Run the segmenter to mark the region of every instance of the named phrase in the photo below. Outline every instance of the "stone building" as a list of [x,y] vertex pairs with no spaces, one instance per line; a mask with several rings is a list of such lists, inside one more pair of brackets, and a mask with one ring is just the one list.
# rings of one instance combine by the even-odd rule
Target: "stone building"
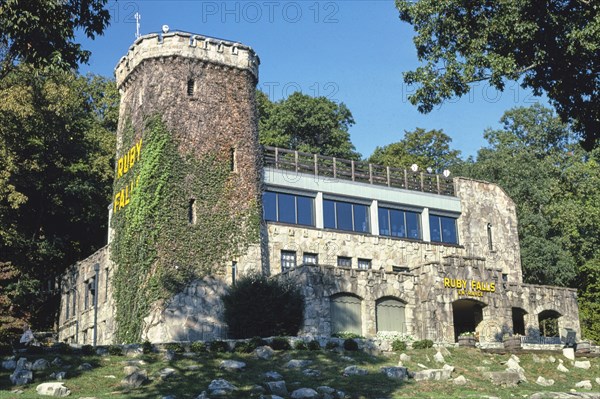
[[[233,194],[227,199],[235,209],[244,209],[257,202],[262,212],[259,239],[245,245],[243,252],[221,260],[220,271],[189,283],[169,299],[156,304],[146,313],[136,315],[143,324],[142,339],[158,342],[205,340],[228,337],[220,297],[235,280],[249,271],[260,271],[276,278],[290,278],[299,283],[305,298],[305,317],[302,335],[325,336],[347,330],[368,337],[391,331],[440,342],[455,342],[462,332],[479,332],[480,342],[500,342],[504,333],[523,335],[536,342],[560,342],[561,337],[539,338],[545,335],[556,335],[556,331],[543,331],[550,319],[563,339],[567,328],[580,333],[576,293],[573,289],[523,284],[515,205],[500,187],[486,182],[398,169],[275,148],[258,148],[254,91],[258,76],[258,58],[250,48],[237,43],[179,32],[139,37],[114,71],[121,94],[120,121],[117,154],[129,153],[138,163],[145,162],[143,151],[136,150],[135,143],[144,139],[144,119],[160,112],[181,153],[193,157],[214,153],[230,157]],[[113,278],[118,267],[111,259],[114,231],[110,231],[108,245],[84,261],[72,266],[64,275],[58,338],[67,342],[108,344],[115,341]],[[192,208],[195,198],[190,198],[190,218],[180,223],[194,225],[195,219],[204,217]],[[124,143],[126,126],[133,126],[134,138]],[[119,211],[119,191],[110,211]]]

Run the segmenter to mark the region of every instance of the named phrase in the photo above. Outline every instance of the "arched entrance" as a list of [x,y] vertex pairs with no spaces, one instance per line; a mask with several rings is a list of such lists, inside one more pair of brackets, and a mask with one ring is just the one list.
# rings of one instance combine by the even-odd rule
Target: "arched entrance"
[[483,319],[483,309],[486,305],[481,302],[469,299],[459,299],[461,300],[454,301],[452,305],[453,311],[453,319],[454,325],[455,341],[458,341],[458,337],[461,333],[468,332],[474,332],[479,324]]
[[362,332],[361,299],[355,295],[342,293],[331,297],[330,306],[330,311],[332,330],[331,329],[332,334],[342,332],[353,332],[361,336]]
[[525,330],[525,324],[524,317],[527,313],[523,308],[513,307],[512,310],[513,333],[513,334],[526,335]]
[[540,335],[544,337],[559,337],[559,324],[558,322],[561,315],[559,312],[552,310],[544,310],[538,314],[538,318],[539,324]]
[[405,303],[395,298],[389,297],[379,299],[376,304],[376,317],[377,331],[393,331],[402,333],[406,333],[405,312]]

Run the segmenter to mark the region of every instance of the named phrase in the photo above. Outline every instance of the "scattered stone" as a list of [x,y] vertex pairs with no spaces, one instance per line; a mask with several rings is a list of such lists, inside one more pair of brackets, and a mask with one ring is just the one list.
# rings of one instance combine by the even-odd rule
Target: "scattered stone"
[[138,370],[128,375],[123,379],[121,380],[121,384],[124,388],[133,389],[138,388],[148,381],[147,370]]
[[555,381],[552,379],[547,379],[541,376],[539,376],[536,381],[536,384],[547,387],[554,385]]
[[273,380],[280,380],[283,378],[281,374],[277,372],[273,371],[266,371],[264,375],[266,379]]
[[62,366],[63,362],[61,358],[60,357],[56,357],[51,363],[53,366],[57,366],[58,367]]
[[104,378],[115,379],[116,379],[116,376],[112,375],[105,375]]
[[319,392],[319,393],[331,395],[334,395],[336,392],[336,390],[330,387],[326,386],[320,386],[315,389]]
[[493,363],[490,360],[486,359],[485,358],[482,362],[482,364],[486,365],[490,365]]
[[219,367],[222,369],[229,371],[241,371],[246,367],[246,363],[240,361],[232,360],[223,360],[220,365]]
[[29,384],[33,379],[33,374],[30,370],[24,369],[17,369],[11,374],[10,379],[13,384],[18,386],[23,385]]
[[428,369],[426,368],[428,367],[420,363],[418,363],[417,366],[424,369]]
[[351,365],[353,366],[349,366],[344,369],[343,374],[344,376],[361,375],[367,375],[368,371],[359,367],[355,365]]
[[590,361],[586,360],[587,361],[575,361],[573,365],[576,368],[586,369],[586,370],[591,368],[591,364]]
[[463,376],[461,375],[457,377],[453,380],[453,382],[456,386],[457,385],[461,386],[467,384],[467,379]]
[[266,391],[266,389],[260,385],[255,385],[251,388],[251,392],[250,392],[252,396],[256,396],[264,394]]
[[309,388],[301,388],[292,392],[291,397],[293,399],[315,399],[319,398],[319,393],[313,389]]
[[163,357],[165,361],[170,362],[174,360],[176,355],[174,354],[176,353],[172,350],[166,350],[166,351]]
[[197,399],[210,399],[207,394],[206,391],[204,391],[200,393],[196,398]]
[[125,366],[124,369],[124,374],[127,375],[133,374],[135,372],[140,370],[139,367],[135,366]]
[[191,371],[196,371],[200,369],[200,366],[198,365],[191,365],[186,367],[186,370]]
[[28,362],[26,358],[20,358],[17,362],[16,369],[19,370],[23,369],[27,370],[31,370],[32,364],[31,362]]
[[600,399],[600,393],[590,393],[578,392],[573,389],[570,393],[552,392],[541,392],[535,393],[528,398],[530,399]]
[[556,358],[554,356],[550,356],[549,355],[548,360],[550,363],[554,363],[556,362]]
[[225,379],[217,379],[210,382],[208,389],[210,392],[209,396],[223,396],[237,390],[238,388]]
[[175,399],[177,398],[173,395],[169,395],[161,397],[161,399]]
[[255,349],[255,354],[257,358],[264,360],[268,360],[272,358],[275,352],[274,351],[271,347],[267,346],[262,346]]
[[558,371],[566,373],[570,371],[568,370],[562,363],[558,365],[557,369]]
[[77,370],[84,371],[88,371],[93,369],[93,366],[91,364],[87,363],[82,363],[77,369]]
[[414,378],[416,381],[431,380],[446,380],[450,379],[451,375],[454,370],[454,366],[444,365],[443,369],[430,369],[418,371],[414,373]]
[[303,368],[308,366],[312,364],[312,360],[304,360],[292,359],[286,363],[284,367],[289,368]]
[[485,366],[479,366],[475,367],[476,370],[480,372],[485,372],[489,371],[489,367]]
[[160,370],[159,369],[158,375],[159,373],[159,378],[162,380],[166,380],[176,375],[176,370],[172,368],[164,368]]
[[525,370],[521,367],[519,363],[520,359],[516,356],[512,355],[510,359],[506,362],[507,369],[505,370],[518,373],[521,382],[526,382],[527,380],[525,374]]
[[10,360],[3,361],[2,364],[2,368],[6,370],[12,370],[16,369],[17,366],[17,362],[13,359],[8,359]]
[[266,383],[268,389],[270,393],[275,395],[282,396],[284,397],[288,395],[288,392],[285,381],[281,380],[282,381],[271,381]]
[[583,389],[587,390],[591,390],[592,389],[592,385],[590,380],[584,380],[575,384],[575,388]]
[[411,357],[410,356],[403,353],[401,354],[400,355],[399,360],[402,362],[409,362],[411,361]]
[[546,361],[542,358],[541,358],[535,354],[533,354],[532,359],[534,363],[543,363]]
[[494,372],[487,372],[486,375],[491,381],[493,384],[498,385],[505,387],[513,387],[517,385],[521,380],[518,372],[512,371],[498,371]]
[[438,351],[434,356],[434,358],[435,362],[440,363],[445,363],[445,361],[444,357],[441,352]]
[[48,396],[63,397],[70,395],[71,392],[65,387],[63,383],[57,382],[52,382],[48,383],[42,383],[36,387],[36,392],[40,395]]
[[310,377],[318,377],[322,374],[321,373],[319,370],[315,369],[306,369],[302,371],[303,374]]
[[59,381],[65,380],[66,378],[66,372],[62,371],[61,372],[57,372],[53,373],[48,377],[51,379],[55,379]]
[[409,376],[408,373],[408,369],[404,367],[383,367],[379,370],[383,373],[389,378],[397,380],[407,380]]
[[439,353],[440,351],[442,355],[445,356],[451,356],[451,354],[449,350],[445,347],[443,346],[441,346],[437,348]]
[[596,384],[600,385],[600,377],[598,378],[595,379]]
[[564,357],[570,360],[575,360],[575,352],[573,348],[563,348],[562,352]]

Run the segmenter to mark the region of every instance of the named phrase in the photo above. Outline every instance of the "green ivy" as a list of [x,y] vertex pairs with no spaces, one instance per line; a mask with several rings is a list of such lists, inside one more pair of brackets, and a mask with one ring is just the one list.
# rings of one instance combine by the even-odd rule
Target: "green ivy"
[[[122,178],[115,180],[114,193],[118,192],[133,181],[139,181],[130,197],[130,203],[112,216],[112,226],[115,232],[111,247],[112,260],[118,265],[113,280],[117,327],[116,342],[139,342],[142,333],[143,319],[149,314],[153,304],[159,305],[179,291],[193,280],[209,275],[223,273],[224,261],[242,255],[250,244],[259,242],[259,212],[257,202],[253,200],[247,210],[240,210],[231,206],[234,193],[229,161],[225,154],[211,154],[198,158],[183,155],[159,116],[147,119],[142,135],[143,143],[140,160]],[[129,125],[123,132],[122,153],[126,152],[140,138]],[[189,221],[189,207],[191,198],[195,198],[196,220],[192,225]]]

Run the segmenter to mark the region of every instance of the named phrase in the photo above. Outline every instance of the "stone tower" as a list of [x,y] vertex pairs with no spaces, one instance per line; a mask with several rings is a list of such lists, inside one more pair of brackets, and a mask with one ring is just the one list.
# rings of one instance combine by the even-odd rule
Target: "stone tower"
[[[188,33],[174,32],[162,34],[151,34],[138,38],[115,68],[116,82],[121,95],[111,227],[111,258],[117,265],[114,283],[117,318],[117,340],[136,340],[141,336],[156,341],[206,339],[223,335],[218,298],[237,271],[261,270],[260,232],[260,159],[255,98],[259,60],[252,49],[241,44]],[[195,303],[189,314],[181,315],[180,294]],[[177,309],[179,319],[169,320],[169,306]]]

